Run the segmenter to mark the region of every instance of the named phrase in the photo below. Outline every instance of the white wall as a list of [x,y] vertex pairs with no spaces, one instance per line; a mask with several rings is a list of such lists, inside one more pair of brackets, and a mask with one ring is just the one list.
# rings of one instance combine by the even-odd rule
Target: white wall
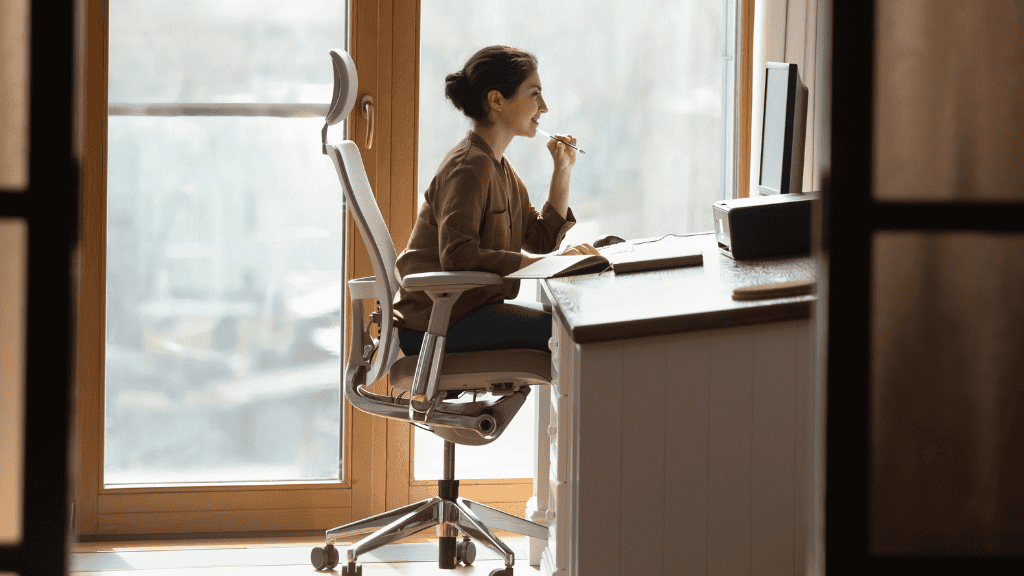
[[831,47],[829,39],[831,27],[831,6],[829,0],[755,0],[754,44],[752,60],[753,72],[750,190],[756,190],[760,168],[760,144],[763,106],[765,61],[797,63],[801,79],[808,89],[808,96],[803,191],[821,191],[823,176],[830,164],[830,123],[829,108],[831,77]]

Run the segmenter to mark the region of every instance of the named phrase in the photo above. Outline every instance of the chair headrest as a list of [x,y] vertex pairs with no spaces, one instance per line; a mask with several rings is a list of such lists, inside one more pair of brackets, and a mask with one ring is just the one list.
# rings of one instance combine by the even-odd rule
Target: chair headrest
[[332,59],[334,72],[334,86],[332,102],[325,120],[327,125],[334,125],[348,117],[355,104],[358,91],[358,79],[355,64],[347,51],[334,49],[329,51]]

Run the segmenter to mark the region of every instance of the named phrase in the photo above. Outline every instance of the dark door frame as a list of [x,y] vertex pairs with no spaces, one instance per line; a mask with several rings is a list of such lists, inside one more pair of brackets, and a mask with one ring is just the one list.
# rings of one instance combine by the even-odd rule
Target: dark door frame
[[872,261],[871,245],[874,232],[896,230],[929,231],[967,230],[972,231],[1024,232],[1024,203],[967,203],[959,202],[903,203],[879,202],[871,199],[874,87],[875,2],[838,2],[833,3],[832,40],[833,67],[831,109],[832,142],[831,173],[827,180],[824,207],[823,248],[828,258],[827,420],[824,571],[828,574],[904,575],[952,570],[962,573],[1024,573],[1024,559],[976,555],[895,557],[872,555],[870,544],[871,527],[870,378]]
[[79,210],[79,182],[74,147],[76,2],[56,3],[29,2],[29,37],[28,184],[24,189],[0,190],[0,218],[24,222],[27,226],[25,361],[24,386],[24,441],[22,542],[0,548],[0,571],[12,571],[23,576],[67,574],[70,539],[70,462],[74,352],[73,254],[78,244]]

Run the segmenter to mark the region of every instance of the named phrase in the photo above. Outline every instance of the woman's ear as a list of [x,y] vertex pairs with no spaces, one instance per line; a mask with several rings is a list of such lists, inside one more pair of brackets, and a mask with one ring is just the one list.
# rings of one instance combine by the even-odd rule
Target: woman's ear
[[503,101],[503,97],[500,91],[495,89],[488,92],[487,97],[487,101],[490,108],[496,112],[500,112],[502,108]]

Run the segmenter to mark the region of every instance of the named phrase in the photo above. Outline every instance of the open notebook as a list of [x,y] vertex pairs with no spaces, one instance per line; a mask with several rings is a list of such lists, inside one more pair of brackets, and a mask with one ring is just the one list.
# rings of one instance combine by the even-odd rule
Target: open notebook
[[703,254],[698,247],[676,243],[672,243],[665,246],[652,247],[634,251],[619,251],[609,254],[593,255],[549,256],[522,269],[507,275],[506,278],[519,279],[549,278],[602,272],[610,269],[617,274],[683,266],[703,265]]

